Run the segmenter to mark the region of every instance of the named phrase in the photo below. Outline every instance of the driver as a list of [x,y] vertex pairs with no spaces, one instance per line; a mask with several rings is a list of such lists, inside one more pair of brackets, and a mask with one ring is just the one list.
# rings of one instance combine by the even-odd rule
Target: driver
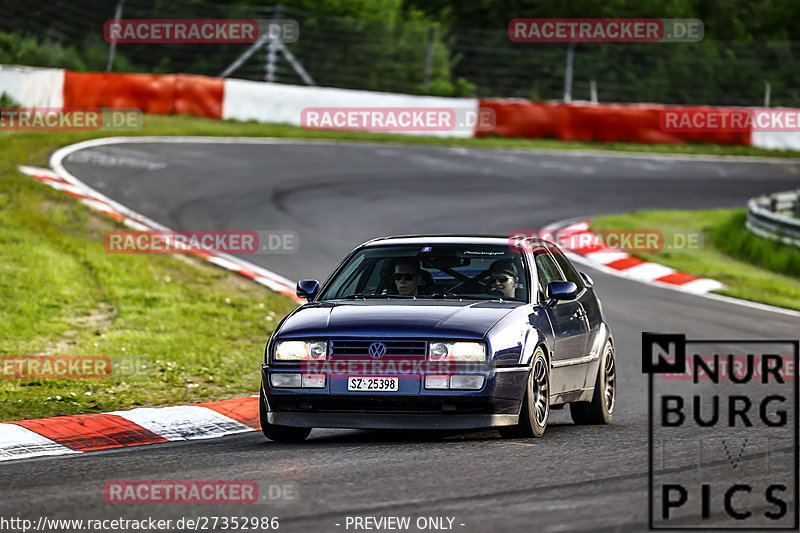
[[395,262],[393,278],[395,282],[398,294],[405,295],[413,295],[415,296],[419,294],[419,286],[422,278],[420,265],[418,261],[414,259],[400,259]]
[[519,279],[516,267],[512,260],[497,260],[491,264],[489,271],[489,289],[490,293],[501,293],[504,297],[511,298],[515,298]]

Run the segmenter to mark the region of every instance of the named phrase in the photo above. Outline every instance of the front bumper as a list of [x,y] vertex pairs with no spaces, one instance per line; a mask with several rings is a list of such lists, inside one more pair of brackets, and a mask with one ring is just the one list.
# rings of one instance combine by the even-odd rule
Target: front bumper
[[435,429],[440,430],[463,429],[473,429],[517,424],[519,415],[503,414],[455,414],[433,413],[352,413],[330,412],[269,412],[268,417],[269,423],[284,426],[318,428],[381,429]]
[[380,429],[468,429],[517,424],[529,369],[524,367],[486,368],[480,371],[470,369],[466,374],[483,374],[485,383],[480,390],[425,390],[423,374],[399,375],[399,390],[395,392],[359,392],[347,390],[347,375],[335,374],[326,376],[325,388],[271,388],[270,374],[285,372],[298,372],[297,368],[289,366],[263,365],[262,370],[262,382],[264,407],[270,424],[297,427]]

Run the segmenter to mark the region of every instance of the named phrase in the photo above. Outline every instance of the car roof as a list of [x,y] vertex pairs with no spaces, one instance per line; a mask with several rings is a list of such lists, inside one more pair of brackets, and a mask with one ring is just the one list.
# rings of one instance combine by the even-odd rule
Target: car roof
[[[357,248],[387,245],[409,245],[432,244],[463,244],[496,245],[509,246],[510,236],[466,234],[431,234],[429,235],[410,235],[390,236],[378,238],[363,243]],[[553,247],[553,249],[560,252],[559,248],[555,244],[550,241],[538,238],[538,242],[543,242]],[[526,247],[531,245],[527,243]]]
[[385,245],[410,245],[429,244],[433,245],[438,244],[472,244],[495,245],[507,246],[509,243],[509,236],[489,235],[447,234],[434,234],[432,235],[409,235],[391,236],[373,239],[362,244],[358,247],[367,247]]

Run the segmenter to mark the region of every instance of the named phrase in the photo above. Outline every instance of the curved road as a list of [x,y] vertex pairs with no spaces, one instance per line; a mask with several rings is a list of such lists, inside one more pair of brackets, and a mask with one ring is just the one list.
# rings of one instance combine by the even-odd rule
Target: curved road
[[[575,427],[564,410],[554,412],[545,439],[502,440],[494,431],[440,435],[316,429],[303,445],[269,444],[256,432],[216,439],[83,454],[79,456],[23,460],[3,465],[2,507],[16,516],[94,518],[135,517],[175,518],[201,515],[280,516],[280,531],[345,531],[346,516],[424,516],[452,516],[455,531],[642,531],[647,529],[647,388],[641,369],[641,332],[646,331],[683,332],[690,338],[797,338],[800,320],[794,316],[723,302],[641,284],[590,270],[617,340],[619,397],[613,425],[606,427]],[[413,233],[508,233],[514,229],[537,228],[556,220],[643,208],[705,208],[742,206],[751,195],[798,187],[800,163],[727,159],[540,152],[360,143],[281,141],[209,142],[136,142],[83,149],[69,156],[63,165],[87,184],[136,211],[173,229],[256,230],[283,229],[298,232],[301,250],[295,255],[259,255],[246,258],[292,279],[325,277],[334,265],[358,243],[379,235]],[[300,501],[281,507],[106,505],[102,485],[112,479],[170,479],[251,479],[298,483]]]

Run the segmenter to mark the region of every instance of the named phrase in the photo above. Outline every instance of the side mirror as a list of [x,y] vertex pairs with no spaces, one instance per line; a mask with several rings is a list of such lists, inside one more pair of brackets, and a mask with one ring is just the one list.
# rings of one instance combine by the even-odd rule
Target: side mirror
[[575,283],[567,281],[553,281],[549,283],[547,290],[547,296],[549,300],[547,307],[554,305],[557,301],[572,300],[577,297],[578,289]]
[[319,284],[318,280],[308,279],[298,281],[296,288],[296,293],[298,297],[305,298],[309,301],[313,300],[319,290]]
[[584,282],[587,288],[589,288],[593,287],[593,279],[587,274],[583,272],[580,272],[580,275]]

